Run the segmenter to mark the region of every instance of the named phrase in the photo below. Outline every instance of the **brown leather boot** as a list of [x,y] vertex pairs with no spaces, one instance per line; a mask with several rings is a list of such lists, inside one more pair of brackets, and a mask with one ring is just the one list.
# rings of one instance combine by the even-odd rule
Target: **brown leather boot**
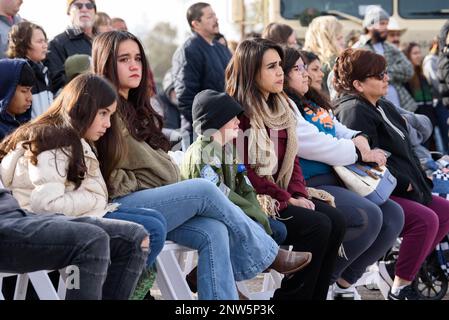
[[275,259],[268,269],[272,269],[282,274],[286,275],[294,273],[302,269],[310,263],[312,258],[312,253],[308,252],[301,252],[291,251],[285,250],[280,248],[277,255]]

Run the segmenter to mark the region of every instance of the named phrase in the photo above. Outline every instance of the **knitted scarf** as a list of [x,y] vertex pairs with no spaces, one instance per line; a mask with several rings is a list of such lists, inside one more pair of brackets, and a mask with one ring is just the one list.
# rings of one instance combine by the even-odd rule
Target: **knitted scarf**
[[[296,126],[296,120],[293,112],[287,100],[283,96],[279,95],[275,98],[275,103],[271,109],[264,100],[263,105],[259,112],[253,114],[250,120],[251,127],[248,142],[248,158],[249,162],[256,174],[269,180],[276,183],[282,189],[287,190],[292,174],[297,151]],[[277,131],[282,130],[287,130],[287,142],[286,151],[276,182],[272,176],[277,172],[278,164],[277,154],[275,146],[268,133],[269,129]],[[277,201],[266,195],[259,197],[259,201],[265,212],[272,215],[277,213],[278,204]],[[277,138],[273,135],[274,141]]]

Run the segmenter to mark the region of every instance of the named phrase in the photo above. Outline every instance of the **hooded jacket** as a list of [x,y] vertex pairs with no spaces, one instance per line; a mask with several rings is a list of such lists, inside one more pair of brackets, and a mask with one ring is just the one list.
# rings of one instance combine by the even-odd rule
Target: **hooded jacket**
[[31,108],[21,115],[14,116],[8,113],[7,109],[15,94],[17,86],[19,82],[21,72],[26,60],[20,59],[2,59],[0,62],[0,134],[0,140],[12,132],[22,124],[28,122],[31,118]]
[[[432,183],[426,176],[422,169],[419,161],[413,151],[411,143],[409,139],[405,120],[402,117],[396,110],[393,104],[382,98],[377,103],[375,107],[369,102],[361,97],[354,95],[346,95],[337,100],[336,105],[336,114],[341,123],[354,130],[359,130],[370,137],[370,143],[372,148],[379,148],[391,152],[391,156],[387,159],[387,167],[397,179],[397,186],[393,193],[394,195],[405,198],[424,204],[428,204],[432,199],[431,195]],[[407,191],[410,183],[414,189]]]

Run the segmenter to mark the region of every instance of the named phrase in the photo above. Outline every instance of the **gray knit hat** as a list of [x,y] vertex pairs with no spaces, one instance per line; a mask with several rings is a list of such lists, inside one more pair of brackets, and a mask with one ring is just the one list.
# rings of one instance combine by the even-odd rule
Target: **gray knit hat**
[[69,82],[76,76],[85,72],[90,71],[91,65],[91,58],[89,55],[83,54],[76,54],[67,58],[64,65],[67,82]]
[[379,6],[375,5],[371,5],[366,8],[365,16],[363,22],[363,27],[365,28],[369,28],[378,23],[379,21],[384,20],[389,20],[390,16],[386,11]]

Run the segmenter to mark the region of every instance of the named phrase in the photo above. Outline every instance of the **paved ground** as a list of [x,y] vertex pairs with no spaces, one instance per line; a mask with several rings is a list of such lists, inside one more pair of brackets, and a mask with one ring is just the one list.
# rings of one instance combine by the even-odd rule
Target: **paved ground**
[[[379,290],[370,290],[363,286],[361,286],[357,288],[357,289],[362,298],[362,300],[384,300],[383,296],[382,295]],[[251,291],[261,290],[262,282],[263,281],[262,277],[257,277],[257,278],[251,281],[249,281],[249,285],[248,285]],[[162,297],[156,283],[155,283],[151,291],[152,295],[157,299],[155,300],[162,300]],[[449,300],[449,293],[448,293],[443,300]]]
[[[358,287],[358,291],[361,295],[363,300],[383,300],[383,296],[381,295],[380,291],[376,290],[369,290],[363,287]],[[261,277],[259,277],[254,280],[250,281],[249,284],[250,290],[260,290],[263,281]],[[151,291],[152,295],[157,299],[155,300],[162,300],[162,297],[160,291],[157,286],[157,283],[155,283]]]

